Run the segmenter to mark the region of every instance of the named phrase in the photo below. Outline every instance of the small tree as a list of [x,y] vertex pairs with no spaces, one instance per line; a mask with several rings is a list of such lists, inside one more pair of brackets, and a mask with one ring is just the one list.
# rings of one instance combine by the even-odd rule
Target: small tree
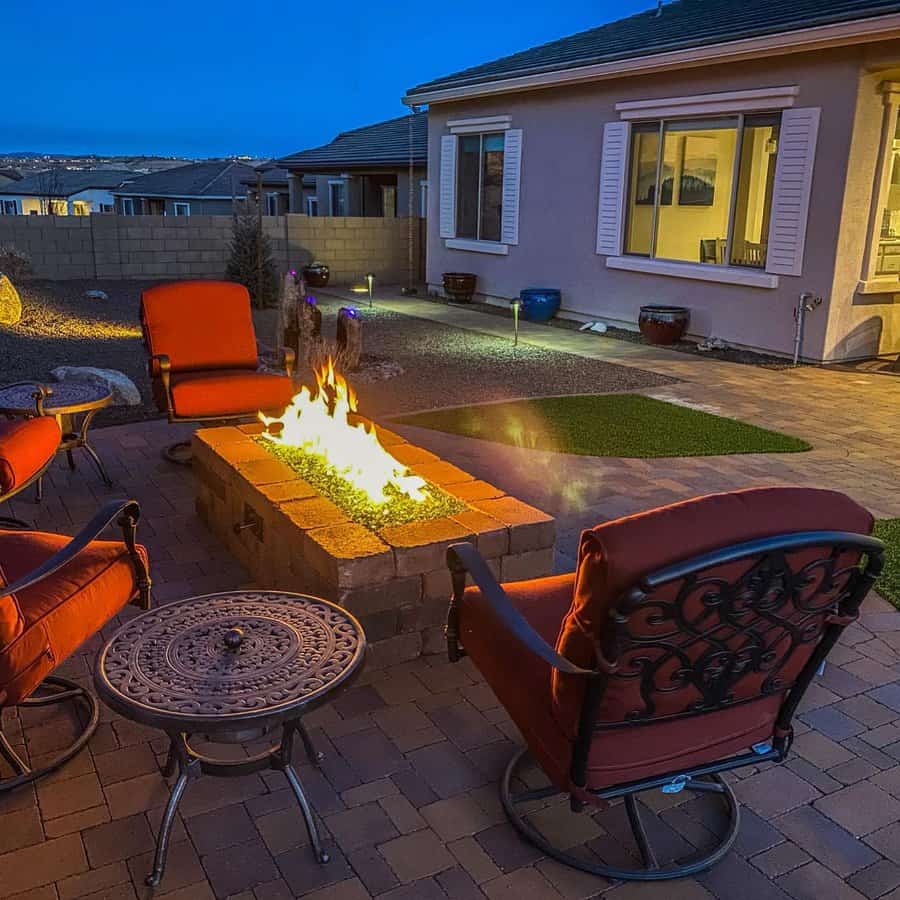
[[260,227],[259,219],[254,205],[247,201],[241,210],[235,212],[233,223],[233,233],[230,249],[230,257],[226,270],[226,279],[244,285],[248,290],[254,305],[260,307],[270,306],[276,302],[278,293],[278,278],[273,260],[270,240]]

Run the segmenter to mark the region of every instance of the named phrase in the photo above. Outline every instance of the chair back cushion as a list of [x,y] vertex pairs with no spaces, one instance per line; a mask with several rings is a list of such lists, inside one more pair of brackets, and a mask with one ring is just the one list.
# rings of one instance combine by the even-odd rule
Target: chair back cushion
[[[859,551],[845,551],[829,560],[833,547],[811,548],[729,562],[628,597],[643,579],[661,569],[731,545],[787,533],[828,530],[870,534],[874,520],[866,510],[841,493],[817,489],[775,487],[709,495],[603,524],[582,533],[573,602],[560,630],[556,650],[582,667],[594,668],[599,647],[618,658],[617,672],[608,681],[597,720],[599,726],[658,719],[715,709],[787,690],[807,660],[825,625],[825,618],[850,576],[838,574],[859,562]],[[554,717],[569,735],[575,735],[584,687],[583,680],[553,672]]]
[[14,493],[52,459],[58,447],[61,437],[60,425],[53,416],[42,416],[0,422],[0,497]]
[[244,286],[229,282],[196,280],[170,283],[144,290],[141,297],[141,320],[146,345],[150,354],[167,354],[173,372],[217,369],[257,369],[258,356],[248,291]]

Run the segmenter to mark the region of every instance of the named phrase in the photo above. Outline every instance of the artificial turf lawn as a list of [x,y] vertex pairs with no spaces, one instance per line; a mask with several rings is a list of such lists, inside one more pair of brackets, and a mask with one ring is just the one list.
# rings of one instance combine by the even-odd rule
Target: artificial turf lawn
[[875,590],[900,610],[900,518],[876,520],[873,535],[885,543],[886,547],[884,568],[875,585]]
[[321,494],[330,500],[352,520],[374,531],[387,526],[443,517],[463,511],[467,505],[429,482],[424,490],[428,498],[420,502],[414,501],[389,485],[387,489],[389,500],[384,503],[374,503],[364,491],[355,488],[339,475],[335,468],[325,463],[321,458],[294,447],[289,447],[261,438],[256,438],[257,442],[295,471]]
[[634,458],[646,458],[805,451],[811,449],[809,444],[797,438],[698,410],[635,394],[607,394],[602,395],[547,397],[433,411],[397,417],[401,423],[528,448],[582,455]]

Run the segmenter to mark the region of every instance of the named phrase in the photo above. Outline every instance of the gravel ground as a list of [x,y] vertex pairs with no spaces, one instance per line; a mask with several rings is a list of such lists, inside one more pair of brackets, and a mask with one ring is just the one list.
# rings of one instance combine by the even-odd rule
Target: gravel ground
[[[556,394],[597,393],[643,389],[673,383],[673,378],[523,344],[516,347],[509,341],[379,309],[363,309],[365,362],[369,365],[387,360],[400,364],[404,374],[386,380],[367,382],[348,378],[358,391],[360,412],[374,416],[497,400]],[[136,383],[145,401],[141,408],[116,408],[102,412],[94,422],[99,425],[160,416],[151,401],[145,354],[140,334],[138,308],[140,292],[151,282],[123,281],[33,281],[19,288],[24,308],[22,321],[13,328],[0,328],[0,383],[27,379],[48,380],[50,370],[59,365],[87,365],[121,370]],[[254,312],[258,339],[271,344],[275,320],[274,310]],[[322,300],[325,335],[333,335],[339,301]],[[107,301],[85,299],[84,292],[98,288],[110,295]]]

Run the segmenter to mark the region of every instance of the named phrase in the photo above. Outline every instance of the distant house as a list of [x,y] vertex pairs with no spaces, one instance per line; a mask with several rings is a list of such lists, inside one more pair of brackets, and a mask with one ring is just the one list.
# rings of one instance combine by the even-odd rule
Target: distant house
[[[267,163],[257,167],[252,176],[243,180],[247,195],[251,200],[256,201],[260,192],[264,215],[272,216],[283,215],[290,211],[290,172],[271,163]],[[316,180],[313,176],[305,176],[302,180],[303,199],[315,196]],[[305,201],[300,207],[305,210],[306,206]]]
[[0,215],[88,215],[92,213],[113,212],[114,202],[111,191],[133,174],[123,170],[98,170],[78,171],[58,168],[32,174],[18,180],[0,184]]
[[[342,133],[328,144],[284,157],[276,162],[290,173],[290,212],[312,215],[382,217],[406,216],[408,209],[410,155],[413,163],[413,216],[423,216],[426,202],[427,114],[417,113]],[[310,191],[303,186],[310,177],[315,178],[315,189]],[[410,142],[410,124],[412,124],[412,142]]]
[[255,177],[254,168],[231,160],[190,164],[131,178],[114,191],[116,212],[123,215],[227,215],[233,212],[235,201],[246,198],[245,180]]

